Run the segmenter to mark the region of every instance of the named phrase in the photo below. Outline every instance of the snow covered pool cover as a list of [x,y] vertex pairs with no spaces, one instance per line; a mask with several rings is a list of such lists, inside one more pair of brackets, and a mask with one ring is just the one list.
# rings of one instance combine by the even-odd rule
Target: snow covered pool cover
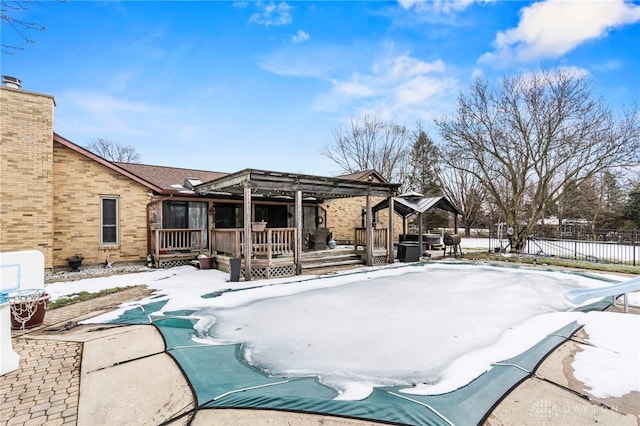
[[[562,297],[567,290],[592,285],[594,280],[574,274],[467,265],[429,264],[386,268],[361,273],[283,283],[255,282],[253,288],[205,294],[200,307],[192,301],[181,310],[166,311],[170,304],[161,299],[126,313],[116,322],[139,323],[150,318],[163,334],[169,352],[180,364],[195,391],[199,407],[246,407],[333,414],[341,416],[406,424],[478,424],[509,389],[528,376],[544,356],[577,330],[580,314]],[[609,304],[602,301],[585,309],[603,310]]]

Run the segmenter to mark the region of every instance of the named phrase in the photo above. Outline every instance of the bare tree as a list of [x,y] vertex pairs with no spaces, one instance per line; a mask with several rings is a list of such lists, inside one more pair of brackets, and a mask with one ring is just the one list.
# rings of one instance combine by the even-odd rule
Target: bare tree
[[133,146],[120,144],[103,138],[96,138],[87,145],[87,149],[110,161],[116,162],[133,163],[138,163],[141,159],[141,155],[137,152]]
[[[616,117],[603,103],[601,99],[593,100],[591,85],[587,80],[563,70],[554,72],[542,71],[533,75],[504,77],[498,89],[491,87],[486,81],[479,79],[472,83],[468,94],[461,94],[458,99],[457,113],[453,118],[436,120],[441,136],[448,144],[445,159],[449,159],[451,167],[457,167],[475,176],[493,199],[509,228],[509,242],[513,251],[522,251],[528,236],[549,207],[558,200],[567,182],[578,185],[601,171],[627,165],[638,165],[640,158],[640,126],[637,107]],[[463,160],[457,163],[450,159]]]
[[447,160],[446,163],[450,166],[442,170],[440,178],[444,194],[452,201],[461,214],[465,230],[465,236],[469,237],[471,228],[475,225],[477,221],[483,212],[483,207],[486,197],[486,190],[474,173],[467,171],[477,165],[470,164],[468,159],[454,157]]
[[[15,31],[25,43],[34,43],[34,40],[28,36],[28,32],[35,31],[44,31],[45,27],[33,22],[24,21],[16,18],[15,15],[25,11],[34,6],[42,6],[41,2],[28,0],[18,1],[10,1],[2,0],[0,3],[0,20]],[[20,47],[3,43],[1,44],[2,54],[13,54],[17,50],[24,50],[24,47]]]
[[334,143],[320,150],[322,154],[336,163],[345,173],[352,173],[366,170],[375,169],[386,179],[393,182],[405,182],[406,164],[410,142],[410,134],[406,127],[383,121],[376,117],[366,115],[360,120],[351,119],[350,128],[334,128]]

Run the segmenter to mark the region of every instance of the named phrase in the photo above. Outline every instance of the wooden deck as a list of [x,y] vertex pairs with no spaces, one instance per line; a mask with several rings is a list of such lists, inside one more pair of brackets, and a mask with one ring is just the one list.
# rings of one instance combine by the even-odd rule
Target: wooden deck
[[[252,278],[269,278],[295,275],[296,265],[295,250],[296,228],[268,228],[263,230],[251,230],[251,262]],[[211,251],[215,258],[219,269],[230,271],[230,259],[236,258],[245,259],[245,229],[213,229],[211,233]],[[245,260],[242,260],[241,274],[244,274]]]
[[[268,228],[261,231],[251,231],[251,238],[252,258],[265,258],[270,259],[284,257],[293,257],[295,252],[295,246],[296,228]],[[244,229],[213,229],[211,232],[211,253],[226,255],[237,258],[245,256],[244,249]]]
[[[365,265],[366,256],[366,235],[365,228],[355,228],[355,245],[351,248],[296,251],[296,228],[268,228],[263,230],[251,230],[251,278],[271,278],[296,275],[296,271],[310,272],[321,269],[340,268]],[[209,254],[214,256],[219,269],[230,272],[231,259],[241,259],[241,274],[245,274],[245,229],[213,229],[210,233],[210,250],[204,246],[204,235],[202,230],[188,229],[158,229],[153,231],[153,255],[157,267],[170,267],[193,262],[201,254]],[[382,228],[373,230],[373,265],[387,263],[387,230]],[[297,252],[302,254],[300,259],[295,258]]]

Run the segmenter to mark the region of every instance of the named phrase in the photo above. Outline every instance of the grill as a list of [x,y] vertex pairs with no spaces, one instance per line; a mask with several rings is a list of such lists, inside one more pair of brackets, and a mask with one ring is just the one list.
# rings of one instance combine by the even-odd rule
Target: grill
[[459,235],[455,235],[445,234],[443,238],[443,242],[445,246],[459,246],[461,242],[461,238]]
[[461,257],[463,255],[462,250],[460,245],[461,241],[461,237],[458,235],[453,235],[445,233],[443,237],[443,244],[445,245],[444,250],[444,255],[446,255],[447,246],[449,249],[449,255],[453,254],[456,258],[457,257],[459,249]]

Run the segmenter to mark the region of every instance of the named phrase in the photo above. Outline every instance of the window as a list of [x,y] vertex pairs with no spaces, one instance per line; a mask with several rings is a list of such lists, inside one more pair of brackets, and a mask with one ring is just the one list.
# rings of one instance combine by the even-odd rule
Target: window
[[101,197],[101,222],[100,245],[117,245],[119,241],[118,237],[119,233],[118,224],[119,220],[118,209],[118,198],[114,197]]
[[285,205],[256,205],[254,210],[255,216],[255,221],[265,221],[269,227],[276,228],[288,227],[287,206]]
[[243,228],[243,206],[240,204],[224,204],[220,203],[215,205],[215,228]]

